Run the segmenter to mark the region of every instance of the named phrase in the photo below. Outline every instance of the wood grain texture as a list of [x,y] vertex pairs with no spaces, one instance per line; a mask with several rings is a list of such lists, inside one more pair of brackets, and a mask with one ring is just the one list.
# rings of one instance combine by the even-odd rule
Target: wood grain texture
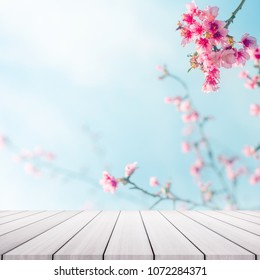
[[12,259],[43,260],[51,260],[54,253],[58,250],[68,241],[75,235],[91,220],[100,212],[98,211],[90,211],[88,212],[84,211],[77,214],[56,226],[43,233],[21,245],[5,254],[4,255],[4,259]]
[[247,215],[260,218],[260,213],[256,211],[235,211],[240,213],[249,216]]
[[78,211],[66,211],[57,214],[46,219],[17,230],[11,232],[5,235],[1,236],[0,237],[0,254],[3,259],[3,254],[4,254],[20,245],[50,229],[54,227],[75,215],[78,214]]
[[80,260],[102,260],[104,252],[109,240],[118,217],[120,211],[103,211],[93,220],[84,228],[72,239],[59,250],[55,254],[53,259],[60,259],[65,260],[69,259]]
[[35,214],[38,211],[20,211],[22,212],[17,212],[12,214],[12,215],[5,216],[0,219],[0,225],[16,220],[20,219],[21,218],[26,217],[26,216]]
[[223,222],[205,214],[202,214],[205,212],[189,211],[185,211],[181,213],[183,214],[199,223],[224,237],[245,249],[248,250],[248,254],[243,255],[243,259],[254,259],[256,254],[260,258],[260,237],[238,228]]
[[44,212],[39,212],[34,215],[30,215],[25,217],[21,219],[15,220],[8,223],[6,223],[2,225],[0,225],[0,236],[6,234],[10,232],[29,225],[34,223],[51,216],[57,214],[62,211],[42,211]]
[[178,259],[180,260],[185,259],[204,259],[203,253],[196,248],[193,244],[158,212],[156,211],[141,211],[141,213],[144,223],[146,229],[154,252],[155,259]]
[[[0,219],[3,217],[15,214],[19,212],[20,211],[11,211],[8,210],[4,211],[0,211]],[[21,212],[23,212],[22,210]]]
[[256,217],[248,215],[246,215],[242,213],[235,211],[218,211],[220,212],[227,215],[234,217],[250,222],[260,225],[260,217]]
[[108,260],[117,259],[153,259],[153,255],[142,220],[139,211],[122,211],[120,214],[112,235],[105,252],[104,259],[110,259]]
[[260,259],[260,216],[260,212],[254,211],[228,211],[186,211],[182,212],[172,211],[121,211],[92,211],[10,211],[0,211],[0,222],[4,221],[0,226],[0,259],[83,259],[154,259],[236,259]]
[[194,244],[205,254],[205,259],[235,259],[233,260],[240,259],[247,258],[250,254],[244,249],[216,233],[210,230],[203,226],[180,213],[173,211],[161,211],[162,214],[176,227]]
[[206,211],[205,214],[220,220],[236,227],[247,231],[249,232],[260,236],[260,225],[255,224],[251,222],[246,221],[236,217],[231,217],[230,215],[226,215],[221,211]]

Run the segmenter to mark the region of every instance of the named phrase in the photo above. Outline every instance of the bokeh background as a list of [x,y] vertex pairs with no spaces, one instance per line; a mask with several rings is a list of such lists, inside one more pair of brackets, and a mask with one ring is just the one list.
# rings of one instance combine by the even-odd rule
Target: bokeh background
[[[140,167],[132,179],[141,186],[149,188],[148,181],[150,176],[157,176],[161,182],[172,179],[174,191],[184,197],[196,199],[200,194],[189,174],[190,165],[194,160],[193,156],[184,156],[181,150],[183,124],[173,107],[164,104],[163,97],[183,94],[183,89],[172,80],[159,81],[155,65],[166,64],[172,73],[180,76],[189,85],[194,102],[202,114],[215,116],[215,121],[208,125],[208,133],[219,150],[225,154],[240,153],[245,144],[256,145],[260,132],[259,120],[249,115],[249,104],[259,102],[259,89],[252,91],[245,89],[242,80],[237,77],[241,69],[222,70],[221,88],[217,93],[205,94],[201,91],[203,77],[200,71],[187,72],[189,65],[187,55],[193,48],[180,46],[181,38],[176,30],[176,24],[185,10],[186,1],[160,0],[108,0],[72,0],[0,0],[0,134],[8,137],[17,149],[33,149],[38,146],[56,154],[55,165],[70,170],[87,170],[87,179],[58,175],[47,171],[38,177],[26,173],[22,164],[15,164],[13,158],[17,152],[6,148],[0,149],[0,209],[146,209],[153,201],[122,186],[116,195],[104,193],[98,182],[106,165],[115,176],[122,176],[126,164],[137,160]],[[246,32],[260,39],[259,1],[247,1],[230,28],[230,32],[238,39]],[[241,202],[245,208],[260,202],[260,186],[250,186],[245,178],[239,188]],[[240,1],[210,1],[196,0],[197,5],[201,8],[218,5],[220,9],[219,19],[226,20]],[[166,209],[172,207],[166,203],[159,206]],[[253,69],[249,62],[248,70]]]

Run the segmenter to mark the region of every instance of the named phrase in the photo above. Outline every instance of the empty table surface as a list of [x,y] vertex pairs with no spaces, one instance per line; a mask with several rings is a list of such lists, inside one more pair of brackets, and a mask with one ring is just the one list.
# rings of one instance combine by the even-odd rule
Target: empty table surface
[[1,260],[26,259],[36,260],[41,259],[77,259],[112,259],[116,260],[123,259],[173,259],[177,260],[186,259],[206,260],[211,259],[235,259],[260,260],[260,212],[254,211],[130,211],[0,211],[0,252]]

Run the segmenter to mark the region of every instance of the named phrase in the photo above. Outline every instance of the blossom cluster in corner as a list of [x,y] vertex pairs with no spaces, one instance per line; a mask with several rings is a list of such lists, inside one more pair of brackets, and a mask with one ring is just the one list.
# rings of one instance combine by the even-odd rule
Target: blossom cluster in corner
[[[200,10],[194,2],[186,5],[188,11],[182,15],[182,21],[178,23],[178,29],[182,38],[182,46],[195,41],[195,51],[190,58],[191,69],[199,68],[205,74],[205,80],[201,89],[205,92],[213,92],[219,89],[220,77],[220,68],[231,68],[235,66],[244,66],[250,58],[250,51],[257,49],[257,42],[255,38],[246,33],[242,37],[237,43],[229,33],[226,22],[217,19],[219,8],[207,6],[205,10]],[[236,43],[238,47],[234,47]]]

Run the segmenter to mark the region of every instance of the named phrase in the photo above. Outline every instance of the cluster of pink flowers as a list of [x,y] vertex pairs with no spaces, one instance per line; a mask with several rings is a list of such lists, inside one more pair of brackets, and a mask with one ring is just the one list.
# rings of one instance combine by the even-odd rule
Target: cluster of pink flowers
[[197,178],[199,178],[202,170],[204,166],[204,163],[202,159],[198,158],[199,159],[196,159],[195,163],[192,165],[190,171],[191,175]]
[[[167,181],[164,186],[163,185],[158,193],[157,191],[157,194],[158,196],[163,195],[170,198],[173,198],[173,196],[171,192],[171,185],[172,185],[170,181]],[[149,181],[149,185],[152,187],[157,187],[161,186],[161,185],[157,177],[153,176],[151,177],[150,177]]]
[[55,155],[51,152],[48,152],[40,148],[35,148],[33,151],[23,150],[17,155],[13,157],[14,162],[16,163],[25,162],[24,165],[24,171],[28,174],[38,177],[42,174],[41,173],[40,169],[36,166],[38,161],[38,163],[43,160],[46,161],[52,161],[55,159]]
[[218,90],[220,79],[220,67],[229,68],[236,66],[244,66],[246,62],[250,57],[250,51],[257,49],[257,43],[255,38],[246,33],[242,37],[238,43],[238,47],[236,49],[234,38],[228,34],[229,32],[226,26],[226,22],[218,20],[217,19],[219,8],[208,6],[205,10],[200,10],[194,2],[186,5],[188,11],[182,15],[182,21],[178,23],[178,30],[180,30],[180,34],[183,38],[182,43],[183,46],[191,42],[195,42],[195,46],[196,50],[190,60],[191,68],[199,68],[205,74],[205,81],[202,88],[204,92],[212,92]]
[[260,87],[260,48],[258,45],[257,47],[249,50],[250,59],[254,62],[254,66],[258,69],[258,74],[256,75],[250,76],[248,72],[249,71],[244,71],[240,72],[239,77],[246,80],[245,84],[244,84],[246,88],[251,89],[255,89],[258,87]]
[[245,84],[244,85],[246,88],[251,89],[252,89],[252,90],[257,88],[258,86],[259,88],[260,83],[260,79],[259,75],[255,75],[251,77],[247,71],[242,71],[241,73],[240,71],[239,77],[246,80]]
[[255,147],[249,146],[245,146],[243,150],[244,155],[247,157],[252,157],[256,159],[259,159],[259,154],[258,156],[257,149]]
[[108,172],[104,170],[102,179],[99,180],[100,184],[103,188],[104,191],[107,192],[115,193],[118,187],[118,180]]
[[260,104],[252,104],[250,107],[250,114],[253,116],[260,116]]
[[123,178],[116,178],[109,173],[108,171],[104,171],[103,174],[103,175],[99,182],[105,192],[108,192],[115,193],[117,189],[120,182],[124,184],[128,181],[126,180],[129,179],[131,177],[138,167],[136,162],[133,163],[127,164],[125,167],[125,171],[124,173],[125,177]]
[[[244,155],[247,157],[251,157],[256,160],[260,160],[259,159],[258,151],[260,150],[260,145],[259,145],[255,147],[249,146],[245,146],[243,150]],[[258,167],[250,177],[249,182],[254,185],[258,183],[260,183],[260,167]]]
[[224,156],[219,156],[219,162],[225,167],[227,178],[232,181],[234,181],[238,179],[241,175],[245,175],[247,171],[246,167],[242,166],[241,166],[237,168],[236,169],[235,165],[238,160],[238,158],[236,157],[229,158]]
[[250,183],[253,185],[258,184],[256,183],[260,183],[260,167],[259,167],[257,168],[256,168],[255,172],[251,175],[250,179]]
[[19,154],[14,157],[14,161],[17,163],[21,161],[34,160],[39,159],[43,160],[52,161],[55,159],[55,155],[51,152],[46,151],[40,148],[36,148],[32,151],[26,150],[22,150]]
[[213,197],[213,193],[210,188],[211,188],[212,184],[211,182],[202,183],[201,181],[198,181],[198,185],[201,192],[202,198],[205,202],[207,202],[211,201]]
[[183,97],[177,96],[173,97],[166,97],[164,100],[165,103],[174,105],[177,109],[179,111],[183,113],[182,115],[182,119],[184,123],[193,123],[198,121],[200,116],[198,112],[193,108],[191,103],[189,99]]

